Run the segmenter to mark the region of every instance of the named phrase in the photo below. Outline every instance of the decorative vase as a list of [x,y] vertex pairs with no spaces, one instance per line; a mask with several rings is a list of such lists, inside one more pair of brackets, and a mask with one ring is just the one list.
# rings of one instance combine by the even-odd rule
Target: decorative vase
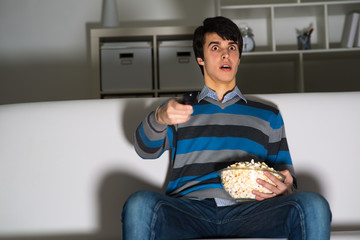
[[119,22],[117,8],[116,0],[104,0],[103,11],[103,26],[106,27],[117,27],[119,26]]

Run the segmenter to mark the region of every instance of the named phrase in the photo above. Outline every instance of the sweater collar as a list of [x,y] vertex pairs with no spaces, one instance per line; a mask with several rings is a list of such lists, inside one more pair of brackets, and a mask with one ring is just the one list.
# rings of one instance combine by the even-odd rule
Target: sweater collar
[[[206,86],[205,85],[198,96],[198,102],[199,102],[205,98],[208,97],[217,101],[219,101],[218,98],[217,93]],[[229,101],[238,96],[239,97],[244,101],[247,103],[247,101],[246,99],[237,86],[235,86],[235,88],[230,92],[225,95],[223,100],[222,103],[225,103]]]

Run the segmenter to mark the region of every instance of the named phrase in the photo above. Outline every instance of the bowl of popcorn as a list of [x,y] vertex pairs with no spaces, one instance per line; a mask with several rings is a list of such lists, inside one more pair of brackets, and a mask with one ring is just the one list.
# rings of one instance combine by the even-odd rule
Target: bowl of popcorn
[[223,188],[229,193],[229,195],[237,201],[245,201],[254,200],[256,195],[252,194],[253,189],[264,193],[271,193],[270,190],[257,183],[257,179],[259,178],[271,184],[275,185],[269,178],[264,175],[265,171],[272,173],[276,177],[283,182],[285,180],[285,176],[268,166],[263,162],[255,162],[253,159],[249,162],[239,162],[231,165],[219,171],[220,176]]

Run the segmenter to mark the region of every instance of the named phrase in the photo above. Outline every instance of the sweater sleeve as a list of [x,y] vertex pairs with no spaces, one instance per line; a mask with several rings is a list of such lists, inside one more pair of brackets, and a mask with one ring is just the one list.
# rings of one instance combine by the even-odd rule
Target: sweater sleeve
[[169,146],[167,138],[167,130],[168,126],[160,123],[156,120],[155,115],[155,111],[153,111],[143,120],[136,130],[134,136],[134,144],[135,150],[139,156],[145,159],[155,159],[161,156],[163,152],[169,149]]
[[272,164],[274,168],[279,171],[284,170],[289,170],[294,179],[294,187],[296,188],[297,185],[295,173],[291,157],[285,131],[285,127],[282,116],[279,111],[273,123],[273,127],[270,139],[268,155],[269,160]]

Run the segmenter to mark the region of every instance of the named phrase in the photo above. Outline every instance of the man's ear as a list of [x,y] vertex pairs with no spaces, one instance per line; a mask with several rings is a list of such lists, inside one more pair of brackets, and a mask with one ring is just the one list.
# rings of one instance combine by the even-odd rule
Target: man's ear
[[202,66],[204,65],[204,60],[202,58],[198,57],[197,60],[198,64]]

